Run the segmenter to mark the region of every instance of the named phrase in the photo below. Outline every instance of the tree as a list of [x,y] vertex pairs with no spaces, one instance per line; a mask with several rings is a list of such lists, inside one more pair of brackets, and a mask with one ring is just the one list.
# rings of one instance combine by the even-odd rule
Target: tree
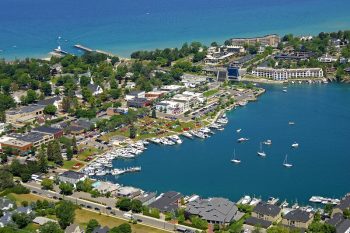
[[116,207],[123,211],[130,211],[131,209],[131,200],[128,198],[122,198],[118,200],[116,204]]
[[135,126],[133,125],[131,125],[129,131],[129,137],[132,139],[136,138],[136,135],[137,131]]
[[0,93],[0,111],[3,112],[6,110],[7,110],[16,106],[15,102],[11,95],[7,95],[2,93]]
[[153,107],[152,112],[152,118],[156,119],[157,118],[156,111]]
[[59,225],[64,229],[72,223],[74,222],[75,216],[75,209],[74,204],[68,201],[60,201],[56,207],[56,215],[58,219]]
[[15,213],[12,215],[12,219],[14,222],[18,227],[19,228],[23,228],[27,226],[31,221],[31,219],[29,215],[25,213]]
[[350,219],[350,209],[348,208],[343,211],[343,215],[346,219]]
[[99,227],[100,225],[98,221],[94,219],[90,219],[87,225],[86,229],[86,233],[91,233],[93,232],[95,228]]
[[38,162],[39,170],[44,173],[46,173],[48,169],[48,161],[45,149],[43,148],[45,147],[41,147],[38,152],[37,159],[38,157]]
[[131,201],[131,208],[132,212],[136,213],[140,213],[142,210],[142,202],[139,200],[135,200],[137,199]]
[[90,192],[93,188],[92,183],[93,185],[93,181],[91,179],[87,178],[83,181],[81,181],[77,182],[76,187],[77,191]]
[[52,92],[52,88],[50,84],[46,82],[45,82],[41,84],[41,90],[44,94],[46,96],[50,96]]
[[132,231],[131,227],[128,223],[124,223],[122,224],[117,227],[112,228],[109,232],[110,233],[132,233]]
[[49,142],[47,148],[47,156],[49,161],[52,161],[56,163],[56,164],[63,165],[63,157],[62,157],[60,145],[58,141],[56,140]]
[[87,101],[93,96],[91,90],[85,87],[83,88],[82,89],[82,96],[85,101]]
[[55,105],[51,104],[47,105],[44,109],[44,113],[50,115],[55,115],[57,110],[57,107]]
[[61,191],[62,194],[65,195],[71,195],[73,192],[74,188],[72,184],[65,182],[61,182],[63,183],[60,183],[59,187]]
[[82,76],[81,78],[80,76],[80,83],[81,87],[86,87],[90,82],[90,78],[86,76]]
[[30,104],[34,102],[38,99],[37,93],[34,90],[30,89],[27,92],[27,94],[25,98],[25,102],[26,104]]
[[73,157],[73,151],[71,146],[68,146],[67,149],[66,154],[67,152],[67,160],[70,161]]
[[72,141],[72,149],[74,154],[77,154],[78,152],[77,141],[75,136],[73,136]]
[[71,101],[70,97],[64,97],[62,100],[62,109],[64,112],[68,112],[71,106]]
[[43,189],[48,190],[52,190],[53,188],[53,184],[54,184],[53,180],[46,178],[42,180],[41,185]]
[[112,98],[114,99],[118,99],[121,95],[121,90],[119,89],[110,89],[109,93]]
[[42,233],[62,233],[64,232],[57,223],[50,221],[48,222],[43,225],[39,227],[39,232]]
[[13,187],[14,185],[13,179],[13,175],[9,172],[8,168],[4,167],[2,168],[0,168],[0,191],[4,190],[4,189]]

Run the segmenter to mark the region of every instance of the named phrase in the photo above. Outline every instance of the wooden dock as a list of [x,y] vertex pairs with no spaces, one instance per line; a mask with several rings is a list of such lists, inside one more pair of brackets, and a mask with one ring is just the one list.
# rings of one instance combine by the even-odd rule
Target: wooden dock
[[92,49],[79,44],[74,45],[75,48],[88,52],[92,52],[95,50]]
[[84,46],[80,44],[76,44],[75,46],[74,44],[74,47],[83,51],[88,52],[95,52],[97,53],[106,55],[110,57],[114,57],[118,55],[112,54],[112,53],[101,50],[97,50],[97,49],[95,50],[88,47]]

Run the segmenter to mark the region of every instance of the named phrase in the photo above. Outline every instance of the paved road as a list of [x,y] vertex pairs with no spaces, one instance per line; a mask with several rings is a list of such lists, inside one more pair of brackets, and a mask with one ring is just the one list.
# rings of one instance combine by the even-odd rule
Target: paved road
[[[125,212],[118,209],[113,206],[108,206],[92,202],[87,200],[81,199],[75,196],[65,196],[53,191],[47,190],[42,190],[38,184],[34,183],[23,183],[23,185],[31,190],[31,192],[40,196],[49,198],[55,200],[62,200],[60,199],[68,200],[80,206],[85,209],[98,212],[107,215],[129,221],[130,219],[124,216]],[[139,224],[146,225],[151,227],[160,229],[172,232],[176,231],[178,225],[170,223],[160,219],[157,219],[142,215],[143,214],[133,214],[134,219],[138,220]],[[189,227],[181,225],[181,228],[185,228],[194,232],[196,229]]]

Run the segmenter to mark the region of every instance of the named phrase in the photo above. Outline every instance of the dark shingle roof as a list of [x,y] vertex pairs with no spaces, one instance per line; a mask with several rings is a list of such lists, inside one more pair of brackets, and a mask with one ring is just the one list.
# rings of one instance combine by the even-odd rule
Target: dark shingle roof
[[344,218],[342,214],[340,213],[336,213],[332,218],[326,221],[329,224],[335,226],[344,220]]
[[245,220],[245,222],[246,224],[254,226],[259,226],[265,228],[269,228],[267,227],[271,226],[272,222],[266,220],[260,219],[254,217],[250,217]]
[[338,208],[344,211],[345,209],[350,208],[350,195],[348,195],[344,197],[336,207],[337,208]]
[[296,221],[305,223],[310,220],[313,214],[299,209],[298,209],[288,212],[284,217],[284,218],[292,221]]
[[268,204],[263,202],[259,203],[258,203],[254,209],[254,212],[274,217],[278,215],[280,213],[281,209],[281,208],[275,205]]
[[154,202],[150,204],[150,207],[159,209],[160,211],[165,212],[170,212],[176,210],[178,207],[178,203],[177,203],[183,196],[182,194],[174,191],[169,191],[171,192],[164,193],[163,196],[158,199]]
[[46,126],[41,126],[37,127],[31,130],[34,131],[41,132],[50,134],[54,134],[63,131],[60,129]]
[[49,98],[42,100],[38,101],[37,104],[38,105],[46,106],[52,104],[56,103],[54,102],[56,101],[60,101],[61,98],[58,96],[50,98]]
[[341,222],[341,223],[336,226],[336,232],[338,233],[342,233],[349,232],[350,226],[350,221],[349,219],[345,219],[345,220]]
[[93,230],[93,233],[107,233],[109,231],[109,227],[105,226],[106,227],[101,228],[103,227],[99,227]]

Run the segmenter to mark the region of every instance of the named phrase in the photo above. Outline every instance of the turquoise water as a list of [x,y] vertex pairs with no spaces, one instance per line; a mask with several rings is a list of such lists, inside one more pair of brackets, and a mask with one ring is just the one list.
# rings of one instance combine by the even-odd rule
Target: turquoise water
[[[81,1],[61,0],[0,0],[0,7],[0,57],[5,57],[10,59],[28,56],[44,56],[59,44],[66,50],[73,52],[71,46],[79,42],[90,47],[108,50],[126,57],[133,51],[141,49],[160,48],[168,46],[172,47],[179,46],[184,42],[196,40],[207,43],[217,40],[222,41],[231,37],[264,35],[270,33],[280,33],[311,34],[323,31],[336,31],[340,29],[350,29],[350,15],[347,11],[350,7],[350,1],[346,0],[269,0],[265,1],[259,0],[169,0],[165,1],[157,0],[106,0],[102,1],[88,0]],[[63,38],[57,41],[58,36]]]
[[[221,196],[236,200],[244,194],[266,197],[273,196],[306,203],[312,195],[321,195],[331,197],[339,197],[350,191],[350,155],[349,151],[350,129],[350,85],[328,84],[330,85],[300,85],[290,86],[287,93],[282,92],[282,86],[268,86],[266,94],[260,97],[258,101],[228,113],[229,123],[224,131],[218,132],[208,140],[196,140],[184,139],[183,145],[167,146],[150,145],[147,151],[135,160],[124,161],[120,160],[114,161],[116,167],[137,166],[142,166],[142,172],[133,174],[124,175],[117,178],[110,176],[106,178],[115,182],[140,187],[145,190],[162,192],[170,190],[176,190],[188,195],[193,193],[205,196]],[[259,142],[270,138],[273,145],[263,147],[268,156],[264,158],[256,156],[259,149]],[[242,160],[241,164],[235,165],[230,162],[235,148],[238,159]],[[286,153],[289,161],[294,166],[288,170],[282,165]],[[250,141],[240,144],[236,143],[237,137],[249,137]],[[292,149],[290,145],[296,141],[300,144],[298,149]],[[235,130],[239,128],[243,128],[239,136]],[[295,121],[295,126],[289,125],[287,121]]]

